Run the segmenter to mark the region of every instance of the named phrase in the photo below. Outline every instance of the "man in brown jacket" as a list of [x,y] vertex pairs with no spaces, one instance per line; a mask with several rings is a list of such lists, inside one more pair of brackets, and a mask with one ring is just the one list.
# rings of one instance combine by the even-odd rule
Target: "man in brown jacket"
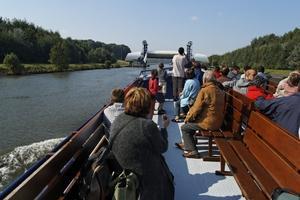
[[196,130],[218,130],[221,126],[223,122],[224,115],[225,101],[225,95],[223,91],[215,84],[215,78],[212,71],[205,71],[203,78],[203,86],[198,94],[195,102],[189,111],[184,122],[186,123],[181,127],[183,138],[185,152],[183,155],[184,157],[193,158],[198,158],[200,157],[196,148],[196,143],[193,136]]

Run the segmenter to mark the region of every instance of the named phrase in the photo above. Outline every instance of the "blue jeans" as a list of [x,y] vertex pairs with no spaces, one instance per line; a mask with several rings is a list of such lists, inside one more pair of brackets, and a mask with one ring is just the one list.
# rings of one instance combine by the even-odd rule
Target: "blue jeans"
[[180,104],[180,100],[179,100],[175,102],[175,115],[177,116],[181,115],[179,114],[182,113],[186,114],[189,110],[189,106],[181,107]]

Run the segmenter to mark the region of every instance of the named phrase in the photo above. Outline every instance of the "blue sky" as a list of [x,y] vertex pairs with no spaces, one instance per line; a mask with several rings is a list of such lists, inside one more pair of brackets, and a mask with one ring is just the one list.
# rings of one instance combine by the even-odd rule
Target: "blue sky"
[[174,0],[81,0],[0,0],[0,16],[4,18],[11,18],[24,19],[48,30],[59,31],[62,37],[71,37],[74,39],[91,39],[108,43],[124,44],[129,46],[132,51],[140,51],[142,47],[142,40],[147,39],[150,50],[176,50],[181,46],[185,46],[188,41],[193,41],[193,53],[203,53],[208,55],[217,54],[221,54],[247,45],[256,37],[271,33],[281,35],[300,26],[300,0],[294,0]]

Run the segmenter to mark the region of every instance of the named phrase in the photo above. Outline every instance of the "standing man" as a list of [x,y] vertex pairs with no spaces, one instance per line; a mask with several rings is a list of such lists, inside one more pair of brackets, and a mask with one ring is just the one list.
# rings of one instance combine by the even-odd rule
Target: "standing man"
[[184,48],[182,47],[180,47],[178,51],[178,54],[174,55],[173,60],[172,58],[173,70],[172,80],[173,88],[173,95],[174,101],[177,100],[178,100],[179,94],[182,90],[183,88],[184,72],[184,68],[185,66],[188,62],[186,57],[184,53]]

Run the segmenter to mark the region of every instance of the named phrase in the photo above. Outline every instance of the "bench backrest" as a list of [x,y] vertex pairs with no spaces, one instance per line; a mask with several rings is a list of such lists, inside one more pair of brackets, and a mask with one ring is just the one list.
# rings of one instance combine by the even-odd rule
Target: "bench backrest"
[[278,84],[279,83],[271,80],[269,80],[268,83],[268,85],[270,85],[276,88],[277,88]]
[[242,117],[243,103],[243,102],[229,93],[227,92],[225,96],[226,97],[225,116],[225,121],[224,119],[226,129],[231,131],[235,137],[239,136],[241,132]]
[[270,94],[274,94],[276,92],[276,88],[278,88],[272,85],[268,84],[266,88],[266,92],[268,92]]
[[283,129],[260,113],[255,111],[252,111],[250,116],[243,140],[249,150],[256,158],[259,162],[268,172],[278,184],[281,187],[300,193],[300,140],[292,135],[287,131]]
[[233,90],[230,90],[229,93],[233,96],[241,101],[242,101],[243,105],[242,116],[242,126],[244,129],[247,125],[248,119],[251,112],[254,108],[254,100],[250,99],[246,96],[245,95]]

